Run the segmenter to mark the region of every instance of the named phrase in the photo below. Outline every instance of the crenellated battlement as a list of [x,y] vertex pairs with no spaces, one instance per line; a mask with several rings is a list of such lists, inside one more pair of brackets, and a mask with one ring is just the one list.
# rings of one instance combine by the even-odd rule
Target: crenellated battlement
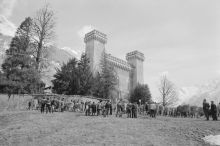
[[144,54],[136,50],[137,51],[135,51],[128,53],[127,52],[126,59],[126,60],[135,59],[133,58],[138,59],[140,60],[143,61],[145,60],[145,58]]
[[110,54],[105,54],[105,57],[108,62],[112,65],[119,68],[127,71],[131,71],[132,69],[131,65],[127,62],[123,60],[113,56]]
[[104,44],[108,43],[107,42],[107,35],[96,30],[94,30],[90,32],[85,35],[84,42],[86,43],[91,40],[96,40],[102,42]]

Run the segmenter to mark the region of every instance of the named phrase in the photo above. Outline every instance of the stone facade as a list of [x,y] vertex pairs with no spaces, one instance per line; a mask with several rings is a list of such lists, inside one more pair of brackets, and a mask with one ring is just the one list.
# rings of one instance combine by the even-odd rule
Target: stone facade
[[106,59],[107,63],[114,67],[114,71],[116,72],[118,80],[118,84],[116,88],[117,92],[115,96],[120,99],[121,98],[126,99],[129,95],[130,91],[134,89],[135,88],[137,84],[142,84],[144,83],[143,70],[143,63],[145,59],[144,54],[138,51],[134,51],[126,54],[126,61],[115,57],[110,54],[107,54],[105,50],[105,45],[107,42],[107,35],[96,30],[93,30],[85,35],[84,41],[86,45],[86,53],[90,61],[90,66],[94,75],[98,72],[102,71],[101,70],[101,64],[104,58]]

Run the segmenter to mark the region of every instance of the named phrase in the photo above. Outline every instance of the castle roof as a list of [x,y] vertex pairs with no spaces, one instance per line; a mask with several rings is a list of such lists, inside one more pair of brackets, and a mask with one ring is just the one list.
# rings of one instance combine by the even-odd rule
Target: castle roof
[[105,44],[106,42],[107,44],[107,35],[99,31],[95,30],[92,31],[86,34],[85,35],[84,41],[85,43],[91,40],[97,40]]
[[105,54],[105,57],[108,62],[109,63],[114,66],[120,68],[124,70],[131,71],[132,69],[132,67],[128,62],[113,56],[110,54]]
[[127,52],[126,58],[127,60],[135,58],[136,59],[140,59],[138,60],[144,61],[145,59],[144,54],[136,50],[137,51],[135,51],[128,53]]

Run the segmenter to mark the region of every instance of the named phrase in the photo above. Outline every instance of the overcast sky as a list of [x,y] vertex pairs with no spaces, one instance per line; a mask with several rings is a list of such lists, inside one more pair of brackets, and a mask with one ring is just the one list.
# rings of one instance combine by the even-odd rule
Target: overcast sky
[[80,52],[84,51],[83,37],[84,33],[94,28],[106,34],[108,38],[108,42],[106,46],[108,52],[119,58],[124,59],[127,52],[138,50],[144,53],[146,58],[144,65],[144,73],[145,83],[149,84],[153,96],[158,96],[157,86],[161,74],[167,74],[170,79],[180,88],[201,84],[205,84],[209,81],[220,77],[220,44],[218,40],[220,39],[220,1],[210,0],[120,0],[48,0],[0,0],[0,13],[6,17],[17,27],[27,16],[33,16],[35,11],[41,7],[48,1],[56,13],[57,21],[56,33],[57,35],[57,46],[61,48],[64,47],[69,47]]

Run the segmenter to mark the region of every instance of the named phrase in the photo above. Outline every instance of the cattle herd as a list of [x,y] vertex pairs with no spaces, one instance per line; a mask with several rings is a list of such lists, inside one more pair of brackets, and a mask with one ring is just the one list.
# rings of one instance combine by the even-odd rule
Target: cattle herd
[[[164,106],[160,104],[154,102],[144,103],[146,104],[131,103],[120,101],[115,104],[112,104],[111,101],[107,100],[91,100],[83,101],[78,99],[74,99],[67,102],[64,98],[60,98],[58,99],[52,96],[53,97],[46,97],[42,96],[39,98],[35,98],[29,102],[28,103],[28,109],[35,109],[41,111],[41,113],[45,113],[62,112],[67,111],[80,112],[84,112],[86,116],[98,116],[103,115],[101,116],[105,117],[109,115],[113,115],[114,112],[116,116],[117,117],[121,117],[125,114],[127,118],[137,118],[139,114],[140,115],[144,116],[149,115],[149,116],[154,118],[157,116],[163,116],[176,117],[176,118],[180,117],[187,118],[187,117],[194,118],[199,118],[203,116],[207,116],[207,110],[204,110],[204,103],[202,107],[186,105],[180,105],[176,107],[172,107]],[[215,106],[216,108],[216,117],[220,116],[220,102],[219,105]],[[208,117],[213,115],[212,110],[211,108],[208,113]],[[212,108],[212,104],[211,107]]]

